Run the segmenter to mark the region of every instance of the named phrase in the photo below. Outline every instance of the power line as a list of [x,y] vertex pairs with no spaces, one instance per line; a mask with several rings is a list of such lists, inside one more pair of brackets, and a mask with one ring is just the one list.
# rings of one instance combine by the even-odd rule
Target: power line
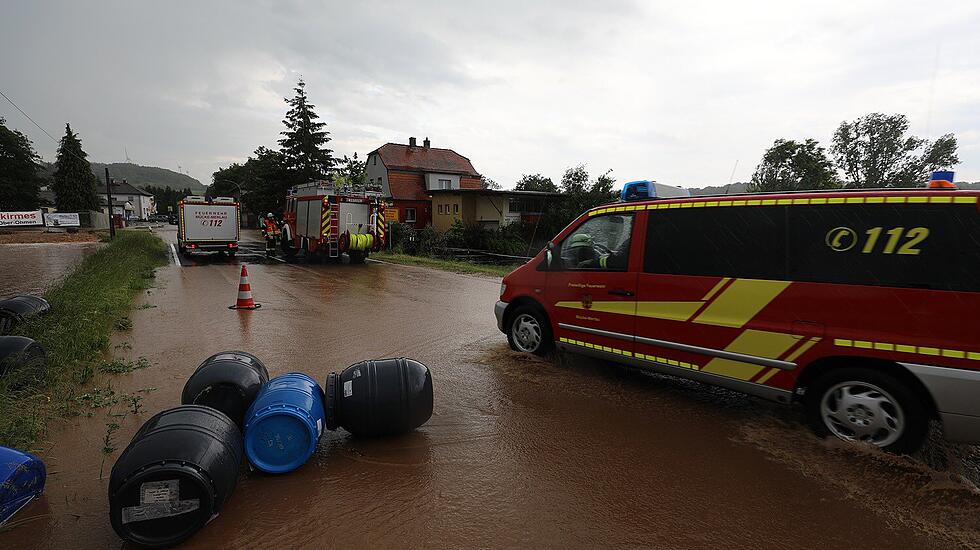
[[23,115],[54,142],[59,144],[59,140],[55,138],[43,128],[32,118],[22,109],[15,103],[0,89],[0,95]]
[[[60,144],[60,140],[55,138],[42,127],[29,115],[15,103],[0,89],[0,95],[23,115],[56,144]],[[80,157],[73,152],[66,150],[66,151],[78,160],[83,161],[87,160],[81,157]]]

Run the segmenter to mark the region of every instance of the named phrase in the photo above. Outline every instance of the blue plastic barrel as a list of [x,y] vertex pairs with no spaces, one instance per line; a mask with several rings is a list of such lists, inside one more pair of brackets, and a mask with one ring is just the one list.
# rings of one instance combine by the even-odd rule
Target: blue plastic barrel
[[2,525],[22,508],[41,495],[45,486],[46,470],[44,463],[38,458],[28,453],[5,447],[0,446],[0,525]]
[[268,473],[285,473],[293,470],[305,463],[314,452],[324,425],[323,391],[316,381],[302,373],[289,373],[272,379],[262,387],[245,416],[245,451],[249,461],[255,468]]

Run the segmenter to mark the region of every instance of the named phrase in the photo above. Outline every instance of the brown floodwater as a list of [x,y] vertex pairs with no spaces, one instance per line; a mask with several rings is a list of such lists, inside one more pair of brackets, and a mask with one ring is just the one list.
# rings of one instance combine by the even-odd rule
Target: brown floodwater
[[41,295],[51,287],[59,282],[87,256],[95,252],[103,244],[90,242],[84,243],[5,244],[0,245],[0,298],[23,294]]
[[[263,308],[252,312],[227,310],[237,297],[238,263],[214,261],[159,269],[156,287],[138,301],[155,307],[133,311],[134,330],[114,338],[117,356],[149,358],[153,367],[102,380],[118,393],[143,395],[142,408],[136,415],[124,404],[56,423],[42,452],[50,471],[46,496],[16,517],[17,526],[0,537],[0,546],[12,548],[105,548],[121,546],[108,521],[106,487],[110,466],[141,423],[154,413],[178,404],[183,383],[204,358],[223,349],[242,349],[260,356],[273,375],[300,370],[319,380],[361,359],[408,355],[432,369],[435,397],[432,419],[415,433],[393,438],[355,439],[342,431],[326,432],[313,459],[295,472],[277,476],[243,471],[237,489],[219,516],[185,544],[186,548],[515,548],[655,547],[660,548],[955,548],[980,546],[980,499],[976,448],[946,445],[935,437],[918,458],[903,458],[814,438],[799,421],[797,410],[671,378],[638,373],[587,358],[564,355],[548,361],[510,352],[491,315],[500,280],[395,265],[249,265],[253,293]],[[100,477],[105,426],[113,421],[121,425]]]

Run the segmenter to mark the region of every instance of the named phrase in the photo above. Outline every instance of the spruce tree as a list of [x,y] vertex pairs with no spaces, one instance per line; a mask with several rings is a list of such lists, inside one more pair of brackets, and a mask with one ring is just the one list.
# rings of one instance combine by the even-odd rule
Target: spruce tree
[[304,183],[313,180],[325,178],[335,163],[331,150],[324,147],[330,140],[329,132],[324,130],[326,123],[318,122],[319,116],[314,112],[315,105],[309,103],[305,90],[305,82],[299,79],[293,99],[284,99],[290,107],[283,122],[287,128],[279,142],[286,160],[286,165],[293,174],[297,183]]
[[5,120],[0,117],[0,211],[18,211],[35,210],[38,206],[38,194],[39,180],[37,176],[37,163],[40,159],[26,135],[19,131],[8,129],[5,125]]
[[99,209],[99,200],[96,188],[98,180],[92,171],[90,164],[86,159],[87,155],[82,149],[80,140],[76,134],[72,132],[70,125],[66,123],[66,134],[61,140],[57,153],[56,170],[53,176],[53,189],[55,193],[57,210],[65,212],[77,212]]

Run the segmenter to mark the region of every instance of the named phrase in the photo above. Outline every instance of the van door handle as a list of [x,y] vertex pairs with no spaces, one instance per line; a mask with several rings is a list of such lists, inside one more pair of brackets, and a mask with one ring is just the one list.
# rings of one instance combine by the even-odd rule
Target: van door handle
[[608,294],[612,295],[628,297],[634,296],[634,293],[631,291],[623,289],[612,289],[608,291]]

